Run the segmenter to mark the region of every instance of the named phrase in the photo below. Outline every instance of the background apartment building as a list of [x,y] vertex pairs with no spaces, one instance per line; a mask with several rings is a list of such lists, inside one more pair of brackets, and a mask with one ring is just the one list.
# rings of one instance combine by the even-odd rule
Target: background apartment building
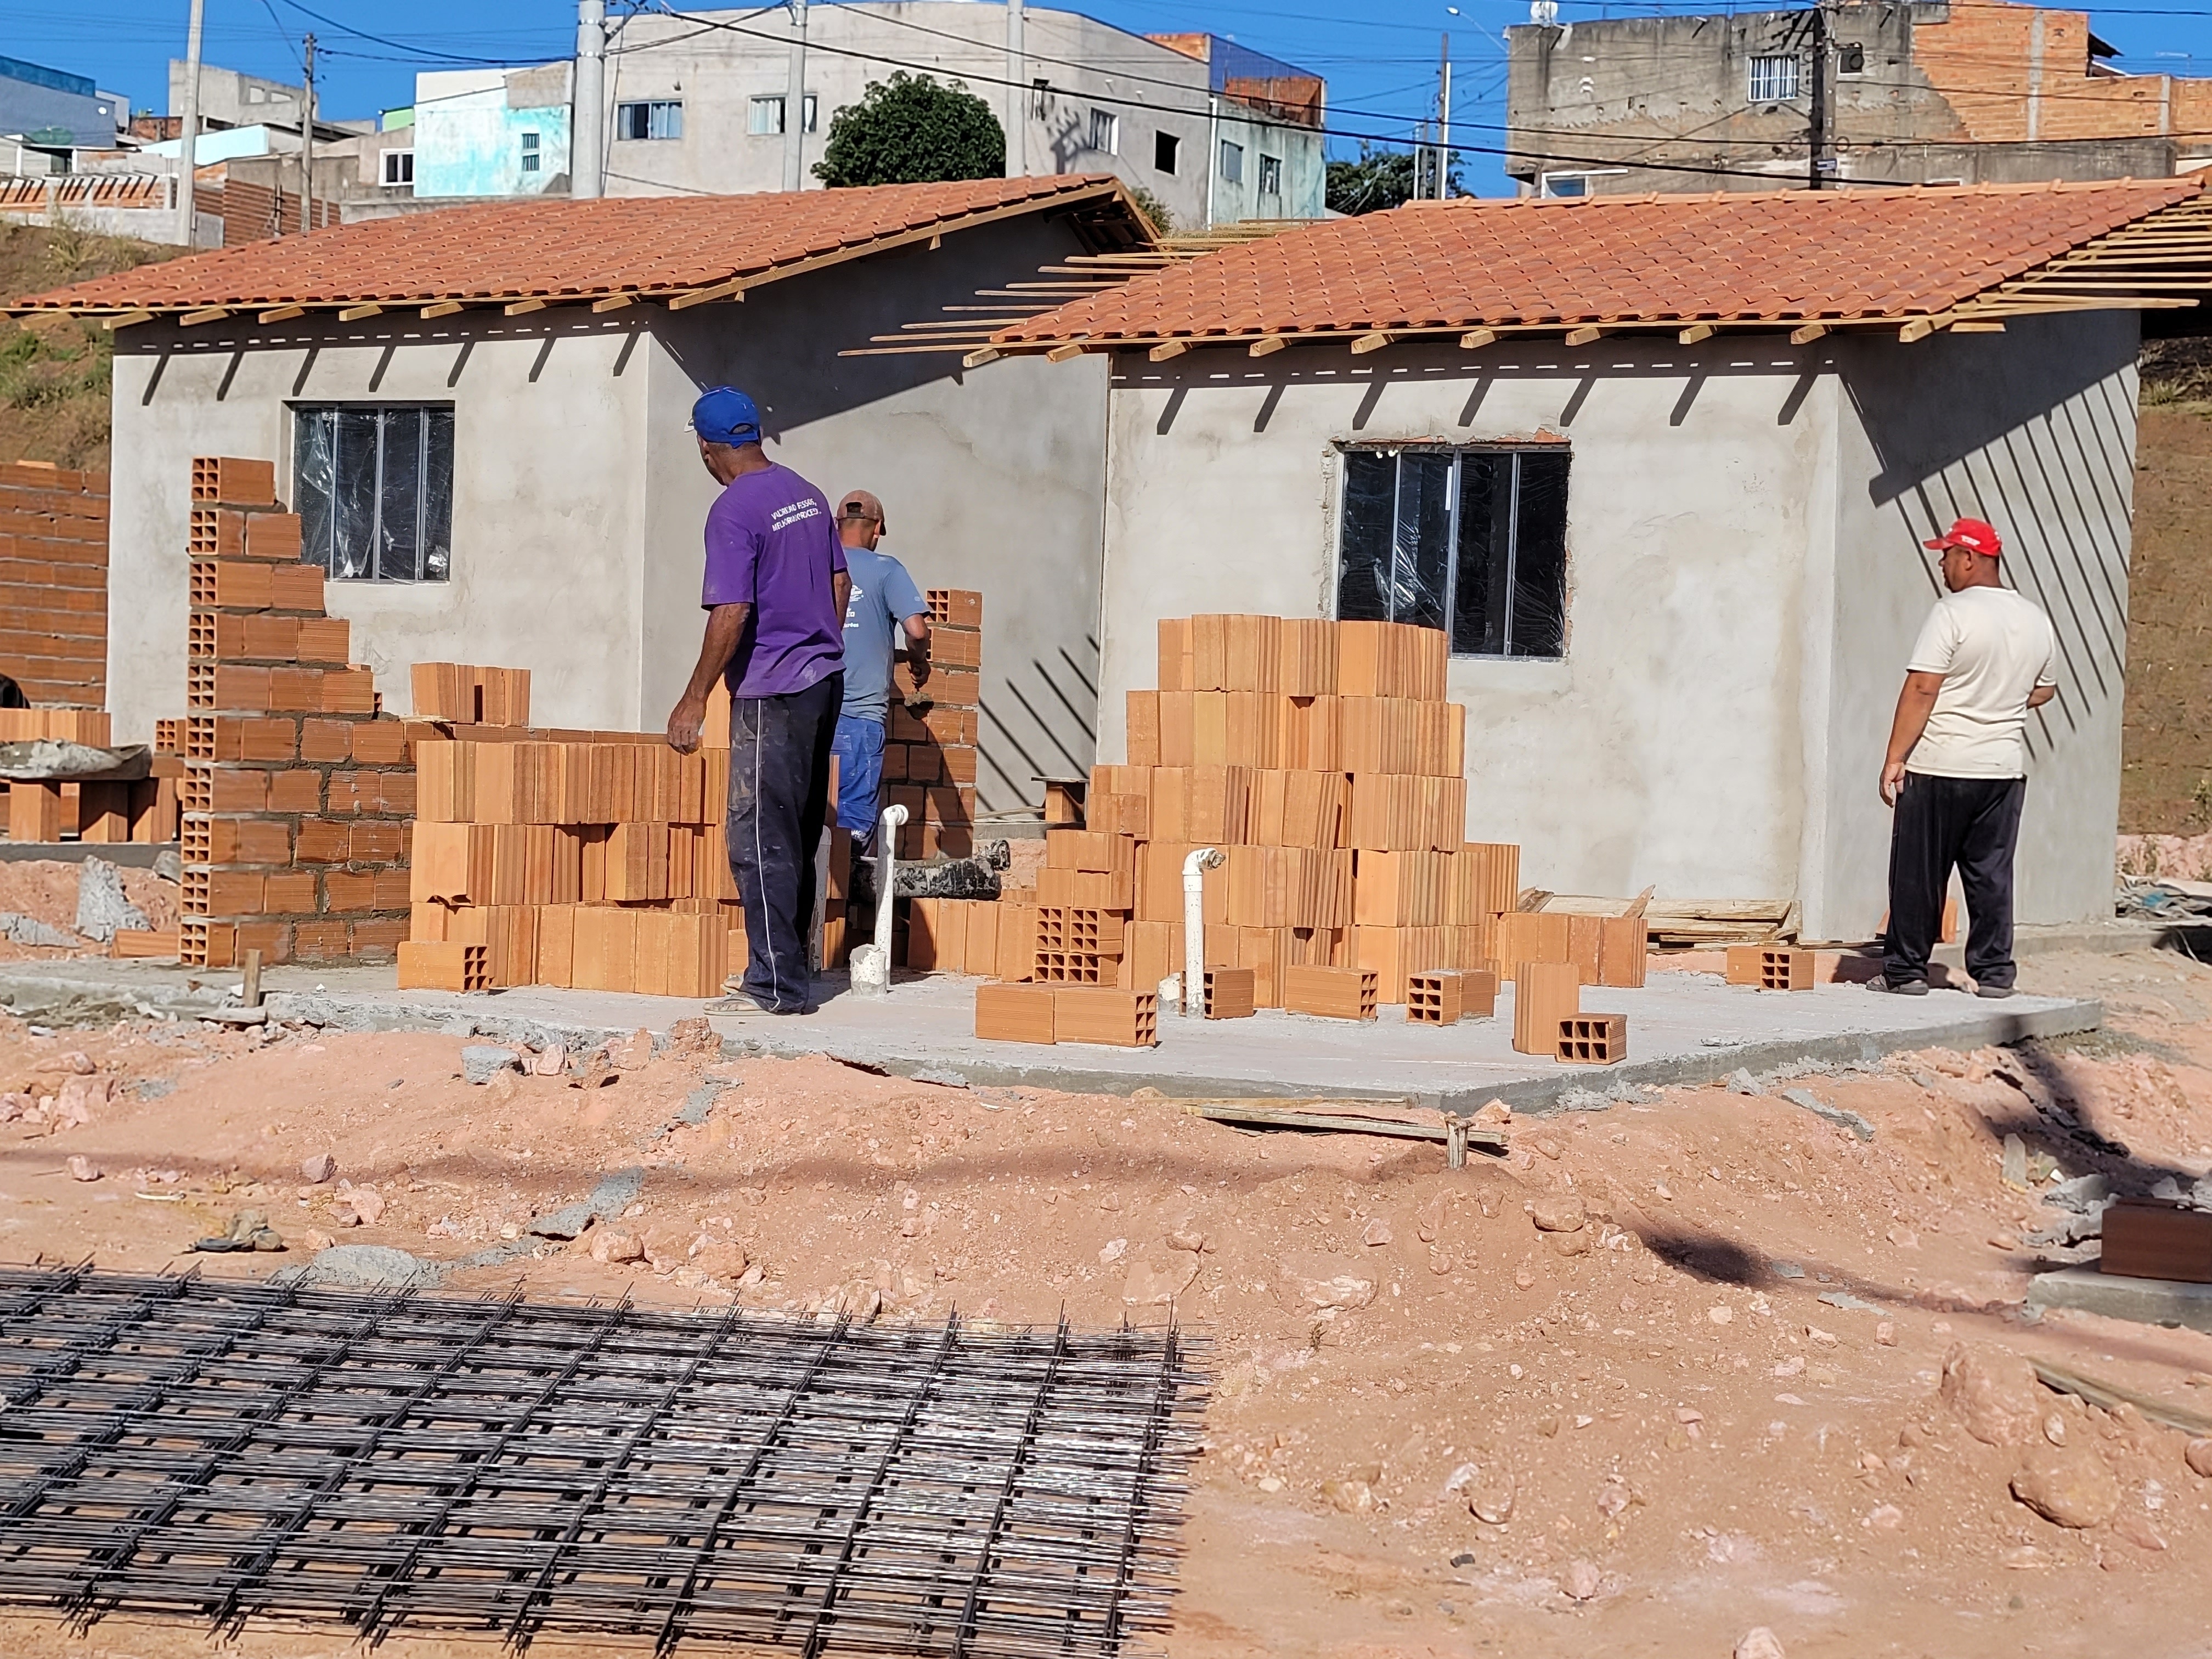
[[[1072,12],[1023,9],[1018,47],[1010,43],[1006,6],[961,0],[897,0],[809,9],[802,156],[802,186],[811,188],[835,112],[900,69],[961,84],[991,105],[1007,133],[1009,176],[1109,172],[1157,199],[1183,229],[1255,218],[1317,218],[1325,210],[1324,82],[1293,66],[1206,33],[1139,37]],[[602,192],[609,196],[772,191],[784,188],[793,14],[781,10],[630,15],[611,41],[605,75]],[[410,138],[378,137],[380,184],[395,185],[404,171],[416,204],[571,191],[574,77],[565,63],[531,69],[440,71],[419,75]]]
[[2115,51],[2093,33],[2087,14],[1996,3],[1892,4],[1848,0],[1811,9],[1634,17],[1509,27],[1509,169],[1527,193],[1552,195],[1764,189],[1808,181],[1819,143],[1826,179],[1839,184],[2024,182],[2168,176],[2212,161],[2212,80],[2124,74],[2108,66]]

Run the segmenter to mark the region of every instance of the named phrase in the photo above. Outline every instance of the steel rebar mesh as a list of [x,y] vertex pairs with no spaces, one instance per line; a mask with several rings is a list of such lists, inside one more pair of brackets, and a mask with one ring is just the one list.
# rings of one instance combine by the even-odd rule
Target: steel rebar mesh
[[1168,1620],[1185,1473],[1203,1403],[1190,1339],[1176,1332],[978,1331],[963,1327],[864,1326],[757,1315],[337,1292],[204,1279],[0,1268],[0,1602],[58,1607],[83,1620],[119,1610],[238,1621],[257,1614],[339,1620],[373,1638],[407,1626],[478,1629],[521,1646],[543,1630],[738,1641],[824,1651],[996,1656],[1114,1656]]

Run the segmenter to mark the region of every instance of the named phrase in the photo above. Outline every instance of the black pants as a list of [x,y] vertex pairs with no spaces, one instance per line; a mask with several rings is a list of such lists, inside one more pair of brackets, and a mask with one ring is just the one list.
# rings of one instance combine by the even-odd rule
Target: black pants
[[1939,936],[1949,876],[1954,866],[1960,872],[1969,922],[1966,967],[1977,985],[2010,988],[2014,984],[2013,863],[2025,795],[2025,778],[1960,778],[1907,773],[1895,807],[1889,873],[1889,927],[1885,941],[1885,978],[1893,986],[1925,979],[1931,951]]
[[842,671],[801,692],[776,696],[732,699],[726,842],[732,872],[743,906],[750,956],[743,990],[763,1006],[777,1012],[801,1012],[811,1000],[811,929],[817,896],[816,855],[827,814],[829,763],[844,687]]

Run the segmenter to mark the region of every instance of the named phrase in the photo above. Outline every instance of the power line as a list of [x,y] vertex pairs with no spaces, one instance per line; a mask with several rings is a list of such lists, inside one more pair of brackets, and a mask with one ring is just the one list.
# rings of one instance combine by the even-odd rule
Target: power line
[[[1086,102],[1152,113],[1172,113],[1202,118],[1214,112],[1209,108],[1159,104],[1113,94],[1086,92],[1081,94]],[[945,72],[941,65],[923,64],[884,54],[810,42],[808,51],[927,74]],[[1625,165],[1611,158],[1578,157],[1455,142],[1452,148],[1456,152],[1541,161],[1550,159],[1595,166]],[[1758,170],[1692,164],[1655,167],[1649,170],[1720,177],[1743,177],[1771,181],[1773,175]],[[1399,134],[1364,131],[1323,123],[1311,129],[1326,136],[1391,144],[1407,144],[1413,140]],[[732,33],[778,45],[787,44],[784,36],[709,20],[686,40],[709,30]],[[958,78],[984,85],[1030,89],[1033,83],[988,74],[963,72]],[[1418,119],[1375,112],[1376,118],[1414,124]]]

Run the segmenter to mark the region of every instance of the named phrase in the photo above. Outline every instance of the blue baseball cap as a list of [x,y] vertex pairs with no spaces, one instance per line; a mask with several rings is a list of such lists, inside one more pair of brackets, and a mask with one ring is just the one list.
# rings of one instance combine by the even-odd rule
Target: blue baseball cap
[[760,442],[762,434],[757,408],[748,394],[730,386],[718,386],[707,390],[695,402],[690,427],[702,440],[712,443],[732,446]]

